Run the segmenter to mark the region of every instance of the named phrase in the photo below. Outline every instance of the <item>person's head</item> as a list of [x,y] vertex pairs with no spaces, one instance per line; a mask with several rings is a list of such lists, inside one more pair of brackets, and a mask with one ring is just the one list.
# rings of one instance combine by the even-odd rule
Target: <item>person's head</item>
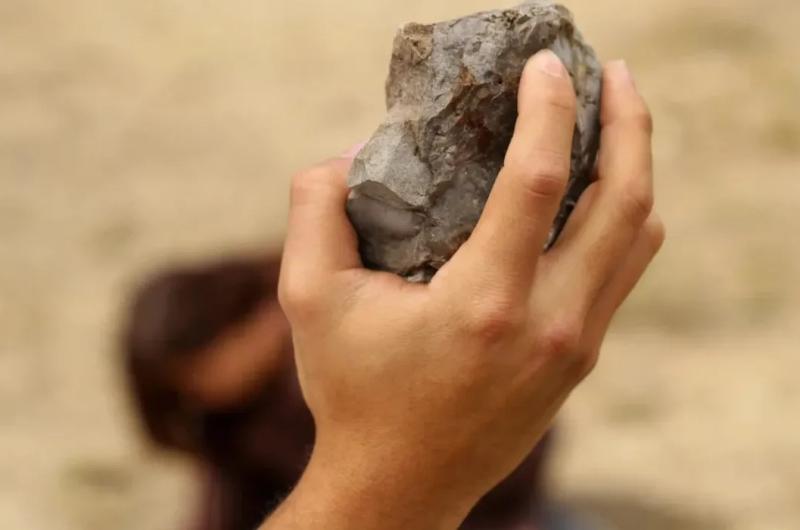
[[[256,469],[293,469],[302,465],[306,449],[313,441],[313,428],[297,384],[292,360],[290,331],[276,297],[279,263],[277,259],[242,259],[224,261],[206,266],[179,268],[159,274],[143,285],[135,295],[124,339],[125,361],[134,398],[149,437],[163,447],[179,450],[221,465],[234,465]],[[257,433],[265,438],[260,445],[251,439]],[[287,464],[287,458],[300,461]]]

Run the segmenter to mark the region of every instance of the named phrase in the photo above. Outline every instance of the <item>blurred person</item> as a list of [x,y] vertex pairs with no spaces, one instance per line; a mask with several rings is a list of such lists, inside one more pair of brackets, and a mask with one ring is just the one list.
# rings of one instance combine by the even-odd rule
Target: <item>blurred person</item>
[[[125,340],[125,360],[136,404],[149,438],[161,447],[185,453],[197,461],[203,474],[204,490],[199,512],[191,530],[254,530],[293,488],[306,465],[314,440],[314,421],[303,399],[294,364],[290,328],[277,300],[279,257],[225,259],[211,264],[175,268],[156,275],[138,290],[134,299]],[[545,474],[551,443],[550,436],[538,446],[518,469],[480,502],[462,528],[478,530],[579,528],[566,513],[560,513],[546,501]],[[547,519],[547,526],[534,526]]]
[[202,511],[192,528],[198,530],[241,530],[254,528],[294,485],[305,464],[313,436],[313,421],[300,393],[293,364],[290,330],[276,299],[279,260],[275,259],[227,259],[207,266],[177,268],[158,275],[141,288],[135,298],[124,341],[127,371],[137,406],[148,436],[158,445],[192,456],[200,465],[206,483],[201,506]]

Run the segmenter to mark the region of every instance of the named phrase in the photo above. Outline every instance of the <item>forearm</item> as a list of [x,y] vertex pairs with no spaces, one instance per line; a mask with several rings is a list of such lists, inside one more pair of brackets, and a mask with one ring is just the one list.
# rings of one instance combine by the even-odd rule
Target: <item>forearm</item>
[[314,530],[322,528],[329,530],[454,530],[458,528],[472,506],[473,502],[452,498],[452,487],[431,489],[430,482],[420,483],[410,474],[398,469],[398,462],[383,462],[373,466],[342,454],[334,460],[315,454],[296,489],[265,523],[261,530]]

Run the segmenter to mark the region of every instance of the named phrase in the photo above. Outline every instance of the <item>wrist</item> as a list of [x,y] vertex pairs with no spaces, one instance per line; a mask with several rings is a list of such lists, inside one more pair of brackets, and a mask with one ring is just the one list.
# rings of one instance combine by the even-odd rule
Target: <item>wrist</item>
[[333,530],[357,528],[361,530],[404,530],[410,528],[417,530],[454,530],[458,528],[477,500],[459,493],[457,486],[428,473],[420,473],[414,464],[401,458],[370,456],[367,451],[354,450],[352,444],[348,450],[336,450],[326,447],[316,447],[305,473],[295,490],[281,508],[279,516],[283,519],[277,528],[324,528]]

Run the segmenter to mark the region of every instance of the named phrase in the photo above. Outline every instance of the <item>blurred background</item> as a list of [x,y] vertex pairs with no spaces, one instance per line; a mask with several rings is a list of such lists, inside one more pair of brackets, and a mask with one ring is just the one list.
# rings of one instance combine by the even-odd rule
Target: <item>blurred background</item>
[[[0,0],[0,529],[178,529],[191,508],[193,469],[149,450],[141,441],[124,388],[118,350],[119,327],[127,295],[143,276],[165,264],[280,246],[285,223],[287,186],[291,172],[367,138],[383,117],[383,85],[395,29],[408,21],[430,22],[515,3],[497,0],[350,0],[196,1],[177,0]],[[792,530],[800,528],[800,280],[800,48],[797,43],[800,3],[795,0],[564,0],[603,59],[627,58],[655,114],[659,208],[669,227],[669,242],[648,277],[620,316],[598,370],[576,394],[565,411],[553,482],[559,497],[625,529],[684,530]]]

